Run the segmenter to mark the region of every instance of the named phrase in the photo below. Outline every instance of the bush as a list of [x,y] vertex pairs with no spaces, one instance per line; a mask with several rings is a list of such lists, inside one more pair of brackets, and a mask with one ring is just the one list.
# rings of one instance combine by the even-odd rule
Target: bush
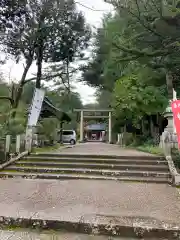
[[146,145],[138,146],[137,149],[138,150],[149,153],[162,156],[164,155],[163,152],[163,150],[158,146],[150,145],[144,144]]
[[176,167],[176,168],[180,169],[180,153],[178,149],[173,148],[172,151],[172,156],[174,163]]
[[1,140],[0,143],[0,164],[4,162],[5,160],[5,150],[4,152],[5,148],[5,140]]
[[154,141],[151,137],[150,139],[149,136],[145,135],[134,135],[131,133],[126,133],[125,138],[125,142],[127,146],[131,146],[135,147],[145,145],[154,145]]

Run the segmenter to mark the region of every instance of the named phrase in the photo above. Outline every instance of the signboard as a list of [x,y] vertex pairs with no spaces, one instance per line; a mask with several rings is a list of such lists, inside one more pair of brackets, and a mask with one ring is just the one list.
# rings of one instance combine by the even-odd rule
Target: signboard
[[[84,110],[84,116],[93,116],[91,117],[95,116],[96,117],[97,116],[102,117],[100,116],[105,116],[104,112],[99,111],[101,112],[98,111],[98,110],[93,111],[95,112],[91,111],[88,111]],[[107,116],[108,118],[108,115]]]
[[29,116],[28,121],[28,127],[36,126],[36,125],[38,121],[42,106],[45,94],[44,90],[41,89],[37,89],[36,87],[34,94],[32,102]]
[[171,104],[173,115],[174,122],[176,130],[178,143],[178,147],[180,148],[180,100],[175,100],[171,102]]

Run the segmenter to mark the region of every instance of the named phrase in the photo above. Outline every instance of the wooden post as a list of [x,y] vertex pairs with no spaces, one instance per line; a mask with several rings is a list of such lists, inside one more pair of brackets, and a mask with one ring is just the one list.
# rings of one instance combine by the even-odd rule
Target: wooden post
[[20,152],[21,141],[21,137],[22,136],[18,135],[16,137],[16,154],[19,154]]

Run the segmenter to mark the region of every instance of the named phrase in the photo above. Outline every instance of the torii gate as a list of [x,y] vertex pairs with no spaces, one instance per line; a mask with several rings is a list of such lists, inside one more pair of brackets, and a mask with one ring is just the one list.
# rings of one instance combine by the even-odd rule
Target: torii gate
[[[74,112],[79,112],[80,114],[80,142],[83,142],[84,140],[84,119],[109,119],[109,128],[108,126],[109,132],[108,130],[109,136],[109,143],[112,143],[112,110],[110,109],[74,109]],[[102,113],[108,113],[108,115],[102,115]],[[96,113],[93,115],[91,114]],[[96,114],[99,113],[101,114]]]

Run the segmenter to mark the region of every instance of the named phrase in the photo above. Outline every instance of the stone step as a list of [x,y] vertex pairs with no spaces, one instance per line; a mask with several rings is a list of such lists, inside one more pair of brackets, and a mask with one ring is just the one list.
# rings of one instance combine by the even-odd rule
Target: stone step
[[141,159],[135,159],[131,157],[131,159],[114,159],[106,158],[108,159],[100,158],[90,158],[84,157],[84,158],[60,157],[51,157],[33,156],[29,156],[22,158],[25,160],[32,161],[36,161],[40,162],[41,161],[60,162],[85,163],[99,163],[118,164],[137,164],[144,165],[163,164],[167,165],[168,164],[166,160],[156,159],[151,160]]
[[40,157],[47,157],[54,158],[52,157],[63,158],[75,158],[79,159],[82,158],[86,158],[109,159],[133,159],[131,158],[138,160],[142,160],[140,159],[147,160],[164,160],[164,157],[154,155],[146,156],[142,155],[144,156],[138,155],[140,156],[133,156],[115,155],[107,155],[83,154],[80,153],[76,154],[71,154],[65,153],[67,154],[57,153],[52,153],[48,152],[46,153],[40,152],[42,153],[32,153],[31,156]]
[[21,160],[17,162],[14,165],[23,167],[24,166],[28,167],[35,166],[40,166],[48,168],[50,167],[63,168],[63,167],[70,168],[76,168],[80,167],[81,168],[101,169],[123,169],[128,170],[132,169],[136,170],[141,170],[152,171],[150,170],[157,171],[168,171],[169,169],[167,165],[161,164],[146,165],[134,164],[132,166],[131,162],[129,165],[128,161],[126,164],[120,163],[116,164],[102,163],[88,163],[70,162],[56,162],[50,161],[52,162],[44,161],[33,161],[25,160]]
[[28,167],[28,166],[21,167],[19,166],[11,165],[7,167],[6,170],[11,171],[29,172],[45,173],[43,174],[50,173],[55,173],[59,174],[63,173],[68,174],[84,174],[95,175],[114,176],[129,176],[150,177],[165,177],[165,178],[170,176],[169,172],[147,171],[127,170],[101,170],[97,169],[77,168],[53,168],[47,167],[49,168],[43,167],[36,167],[32,166]]
[[30,172],[32,173],[26,172],[15,172],[4,170],[0,172],[0,178],[18,178],[39,179],[50,179],[69,180],[75,180],[75,179],[79,180],[83,179],[92,180],[109,180],[122,181],[127,182],[125,181],[132,182],[137,182],[156,183],[171,183],[171,178],[167,177],[163,177],[159,178],[155,177],[151,177],[123,176],[109,176],[97,175],[77,174],[64,174],[44,173],[40,173]]

